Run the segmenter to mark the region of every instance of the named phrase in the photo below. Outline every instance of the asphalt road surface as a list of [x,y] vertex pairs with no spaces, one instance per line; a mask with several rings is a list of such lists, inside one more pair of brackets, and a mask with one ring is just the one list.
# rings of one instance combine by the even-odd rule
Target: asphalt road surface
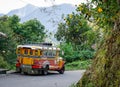
[[0,87],[70,87],[71,84],[75,84],[82,76],[84,72],[84,70],[80,70],[76,71],[65,71],[65,73],[64,74],[60,74],[57,72],[51,72],[47,75],[46,76],[42,75],[25,75],[17,73],[12,73],[5,75],[0,75]]

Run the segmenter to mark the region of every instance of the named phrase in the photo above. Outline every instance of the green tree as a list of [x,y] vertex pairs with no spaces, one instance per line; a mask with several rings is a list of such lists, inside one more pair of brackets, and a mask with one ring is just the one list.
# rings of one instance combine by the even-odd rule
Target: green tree
[[60,45],[60,49],[64,52],[64,55],[60,55],[66,60],[66,63],[69,63],[75,61],[81,60],[85,60],[93,58],[94,53],[95,52],[89,49],[77,50],[78,51],[74,50],[74,49],[71,43],[64,43]]
[[40,23],[41,22],[36,19],[31,19],[33,20],[30,20],[26,22],[23,23],[22,28],[22,32],[19,32],[21,36],[22,36],[24,40],[34,42],[43,42],[46,36],[45,29],[45,27]]
[[[0,17],[0,53],[1,61],[5,61],[10,64],[14,64],[16,60],[16,52],[15,54],[16,46],[19,44],[21,44],[26,41],[37,42],[39,42],[44,41],[44,40],[46,36],[46,34],[44,30],[45,28],[37,19],[33,19],[23,23],[20,23],[20,19],[19,17],[15,15],[11,16],[5,16],[7,15]],[[2,63],[5,64],[7,63]],[[2,66],[1,64],[0,66]]]
[[89,23],[84,17],[84,15],[80,15],[79,12],[74,13],[74,11],[72,14],[68,14],[67,17],[64,18],[64,21],[58,24],[58,29],[55,35],[55,37],[56,37],[58,41],[62,41],[63,44],[59,47],[65,52],[65,55],[62,57],[65,58],[67,62],[71,62],[77,60],[88,59],[92,58],[94,54],[94,50],[92,49],[92,45],[96,43],[97,39],[101,37],[99,37],[99,32],[98,32],[95,30],[93,30]]
[[92,29],[88,26],[88,24],[86,20],[84,20],[83,16],[82,16],[78,14],[72,13],[73,14],[69,14],[65,19],[64,18],[65,22],[59,24],[57,34],[56,32],[55,37],[58,38],[56,39],[60,41],[60,40],[64,41],[68,43],[70,42],[74,45],[81,45],[81,44],[86,42],[87,40],[87,36],[86,38],[85,32],[89,31],[90,30]]
[[41,22],[36,19],[32,19],[25,22],[24,23],[20,23],[20,20],[18,16],[14,15],[10,17],[9,18],[10,27],[13,29],[14,35],[16,38],[17,42],[21,43],[28,42],[28,41],[31,42],[40,42],[44,41],[44,40],[46,36],[45,31],[45,27],[40,23]]
[[1,55],[0,57],[0,68],[8,68],[8,64]]
[[12,37],[15,35],[13,35],[13,31],[9,26],[9,17],[7,16],[2,16],[4,17],[0,17],[0,32],[4,33],[6,36],[4,37],[0,37],[0,55],[3,56],[4,60],[8,62],[9,63],[13,63],[14,60],[15,62],[15,50],[16,44],[17,42],[13,39],[16,37]]

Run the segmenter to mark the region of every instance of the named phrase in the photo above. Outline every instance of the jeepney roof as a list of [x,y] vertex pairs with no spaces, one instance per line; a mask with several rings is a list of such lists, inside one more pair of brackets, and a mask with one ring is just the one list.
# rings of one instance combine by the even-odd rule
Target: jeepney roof
[[38,45],[18,45],[17,48],[26,48],[35,49],[48,50],[60,50],[60,48],[54,46],[50,46]]

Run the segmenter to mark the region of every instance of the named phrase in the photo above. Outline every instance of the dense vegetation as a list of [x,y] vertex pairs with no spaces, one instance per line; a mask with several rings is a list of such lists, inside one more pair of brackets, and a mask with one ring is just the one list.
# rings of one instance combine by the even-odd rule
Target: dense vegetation
[[92,60],[90,59],[86,59],[88,60],[81,60],[75,61],[68,63],[66,63],[65,67],[66,65],[66,70],[85,70],[91,66],[92,62]]
[[77,45],[75,49],[74,48],[70,43],[64,43],[60,45],[61,50],[64,51],[64,55],[60,55],[66,60],[66,63],[70,63],[74,61],[85,60],[87,60],[93,58],[94,52],[94,50],[92,49],[87,48],[85,49],[84,47],[80,46],[80,47],[84,49],[79,49],[78,50],[79,46],[77,48]]
[[91,28],[87,21],[86,21],[82,15],[79,15],[79,13],[73,13],[68,15],[66,15],[68,16],[63,19],[64,21],[60,23],[59,22],[57,33],[56,32],[55,36],[57,39],[57,40],[61,42],[60,47],[64,52],[64,54],[63,59],[64,57],[67,63],[79,60],[84,60],[93,58],[95,50],[92,46],[93,45],[97,42],[97,40],[96,38],[100,39],[99,38],[99,34],[95,32],[97,31],[95,30],[93,30],[91,25]]
[[15,53],[16,47],[18,44],[22,44],[30,41],[31,42],[40,42],[44,41],[44,40],[46,36],[45,32],[45,28],[37,19],[33,19],[25,22],[24,23],[20,23],[20,18],[18,16],[14,15],[12,16],[4,16],[0,17],[0,67],[3,68],[11,68],[7,65],[12,64],[10,65],[15,64],[16,59],[16,55]]
[[[91,54],[91,52],[95,51],[95,54],[93,62],[91,67],[87,70],[82,78],[78,83],[76,86],[79,87],[119,87],[120,85],[120,0],[87,0],[87,3],[83,3],[78,6],[77,7],[76,11],[78,12],[76,13],[72,12],[74,13],[68,15],[64,20],[64,22],[60,23],[58,29],[58,31],[55,36],[56,36],[57,39],[62,42],[62,43],[60,47],[62,48],[62,46],[65,53],[64,57],[65,57],[67,61],[71,62],[77,60],[93,58],[93,55],[90,57],[87,56]],[[95,49],[92,49],[93,45]],[[86,54],[86,51],[90,51],[89,53],[87,52]],[[77,67],[76,63],[75,64]],[[81,56],[82,54],[82,58]]]
[[98,44],[104,40],[103,37],[105,36],[101,34],[105,33],[103,31],[103,29],[100,30],[98,25],[95,24],[85,19],[88,18],[88,15],[85,15],[80,12],[80,11],[82,8],[77,7],[76,10],[76,12],[71,12],[73,13],[69,14],[65,17],[63,17],[63,21],[62,22],[58,24],[58,28],[56,33],[55,36],[57,40],[61,42],[60,46],[59,47],[64,51],[64,55],[61,56],[66,60],[66,64],[69,69],[70,63],[72,68],[73,67],[75,70],[77,66],[78,68],[76,69],[82,69],[84,66],[79,67],[80,64],[77,62],[76,62],[76,66],[71,63],[75,63],[73,62],[77,61],[84,62],[85,66],[87,66],[86,68],[92,63],[90,62],[86,63],[86,61],[88,61],[92,59],[93,58],[98,46],[101,44]]
[[104,36],[103,40],[100,44],[99,48],[96,53],[92,66],[87,70],[81,80],[78,82],[77,87],[119,87],[120,85],[120,0],[89,0],[91,1],[85,4],[84,3],[78,6],[78,11],[81,12],[81,15],[85,15],[87,20],[92,22],[99,26],[100,31],[102,28],[103,30],[103,36]]

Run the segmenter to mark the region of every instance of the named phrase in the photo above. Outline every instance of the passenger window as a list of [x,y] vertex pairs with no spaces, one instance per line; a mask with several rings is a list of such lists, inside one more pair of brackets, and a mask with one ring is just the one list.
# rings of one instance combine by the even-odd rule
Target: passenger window
[[33,55],[33,50],[30,50],[30,55]]
[[53,51],[53,54],[52,54],[54,58],[56,55],[56,51]]
[[47,51],[43,51],[43,56],[47,56]]
[[52,57],[52,51],[48,51],[48,57]]
[[35,50],[35,55],[38,55],[38,50]]
[[28,50],[26,48],[24,51],[25,56],[27,53],[28,55]]
[[47,51],[43,51],[43,56],[50,58],[52,58],[56,56],[56,51],[49,50]]

